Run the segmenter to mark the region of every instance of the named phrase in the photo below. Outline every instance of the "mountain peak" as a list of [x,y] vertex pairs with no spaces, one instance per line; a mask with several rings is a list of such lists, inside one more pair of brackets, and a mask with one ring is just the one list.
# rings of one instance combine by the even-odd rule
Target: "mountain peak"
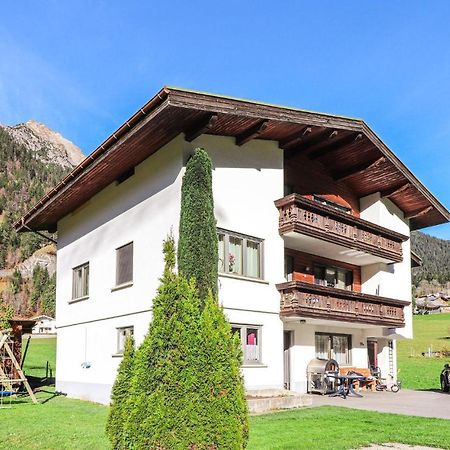
[[35,153],[39,159],[46,163],[55,163],[67,168],[72,168],[80,163],[85,157],[80,148],[57,132],[51,129],[47,125],[32,119],[26,122],[12,126],[6,126],[0,125],[19,143],[25,146]]

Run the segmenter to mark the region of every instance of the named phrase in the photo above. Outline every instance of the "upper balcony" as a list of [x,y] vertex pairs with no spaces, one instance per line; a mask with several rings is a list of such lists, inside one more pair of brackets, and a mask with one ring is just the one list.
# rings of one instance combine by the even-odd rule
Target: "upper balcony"
[[292,281],[276,285],[281,295],[280,316],[285,319],[309,318],[321,320],[329,320],[350,322],[389,327],[405,327],[404,307],[410,304],[405,301],[324,286],[296,281]]
[[393,263],[402,261],[402,242],[406,241],[408,237],[383,227],[314,201],[297,194],[292,194],[274,202],[279,211],[279,232],[285,239],[287,247],[349,263],[356,264],[361,266],[378,262]]

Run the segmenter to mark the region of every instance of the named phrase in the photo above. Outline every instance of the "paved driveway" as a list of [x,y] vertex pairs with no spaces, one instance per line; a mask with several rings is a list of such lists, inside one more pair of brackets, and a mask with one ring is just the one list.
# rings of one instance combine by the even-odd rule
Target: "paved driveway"
[[332,397],[317,395],[312,395],[312,406],[330,405],[344,407],[374,411],[407,415],[450,419],[450,394],[444,393],[437,391],[420,391],[406,390],[402,389],[398,393],[386,392],[363,392],[363,398],[349,397],[345,399],[338,397]]

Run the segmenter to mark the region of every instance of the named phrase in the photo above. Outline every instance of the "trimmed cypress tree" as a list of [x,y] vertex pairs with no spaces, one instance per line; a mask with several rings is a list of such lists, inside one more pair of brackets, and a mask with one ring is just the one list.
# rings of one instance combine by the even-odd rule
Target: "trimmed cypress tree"
[[134,347],[134,340],[132,336],[128,336],[125,342],[123,358],[119,366],[117,375],[112,389],[111,400],[111,405],[106,426],[106,432],[113,449],[121,449],[125,448],[125,443],[123,437],[124,424],[127,414],[126,402],[130,392],[131,382],[133,371]]
[[242,449],[246,447],[248,436],[248,414],[243,381],[240,371],[241,357],[241,346],[239,338],[231,335],[231,328],[217,299],[218,257],[218,242],[212,192],[212,164],[205,150],[198,148],[187,165],[182,185],[182,191],[179,239],[178,266],[182,274],[196,281],[202,306],[198,339],[193,361],[197,368],[195,372],[198,377],[195,393],[198,397],[198,429],[202,431],[198,436],[202,441],[194,441],[202,448]]
[[214,207],[212,191],[212,166],[210,158],[204,149],[198,148],[188,162],[182,183],[180,224],[179,229],[178,266],[180,272],[188,279],[195,278],[201,300],[206,298],[210,289],[215,296],[217,294],[218,250],[216,223],[214,216]]

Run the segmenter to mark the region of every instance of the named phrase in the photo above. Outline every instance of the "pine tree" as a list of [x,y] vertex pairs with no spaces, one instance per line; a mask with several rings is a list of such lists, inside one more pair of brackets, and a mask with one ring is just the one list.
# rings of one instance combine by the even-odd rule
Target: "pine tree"
[[111,445],[113,449],[122,449],[127,447],[124,441],[124,423],[127,417],[126,402],[131,386],[131,378],[133,373],[134,351],[134,341],[133,336],[129,335],[125,342],[123,358],[119,366],[115,382],[112,389],[111,400],[111,405],[106,426],[106,432],[110,441]]
[[9,320],[13,318],[14,311],[13,307],[5,302],[1,295],[0,298],[0,330],[10,328]]
[[193,278],[196,280],[201,300],[206,298],[210,289],[215,296],[217,294],[218,252],[218,246],[216,224],[214,217],[214,207],[212,191],[212,163],[205,149],[198,148],[187,164],[182,184],[181,208],[179,232],[178,265],[180,272],[189,279]]
[[182,187],[178,265],[181,273],[196,280],[203,308],[200,319],[199,340],[194,359],[197,368],[195,373],[199,376],[196,393],[199,394],[200,410],[198,430],[202,430],[202,441],[195,442],[215,448],[241,449],[246,447],[248,435],[248,417],[243,380],[240,373],[241,353],[240,342],[231,333],[231,328],[217,299],[218,257],[216,222],[214,215],[212,184],[212,164],[205,150],[198,148],[187,165]]

